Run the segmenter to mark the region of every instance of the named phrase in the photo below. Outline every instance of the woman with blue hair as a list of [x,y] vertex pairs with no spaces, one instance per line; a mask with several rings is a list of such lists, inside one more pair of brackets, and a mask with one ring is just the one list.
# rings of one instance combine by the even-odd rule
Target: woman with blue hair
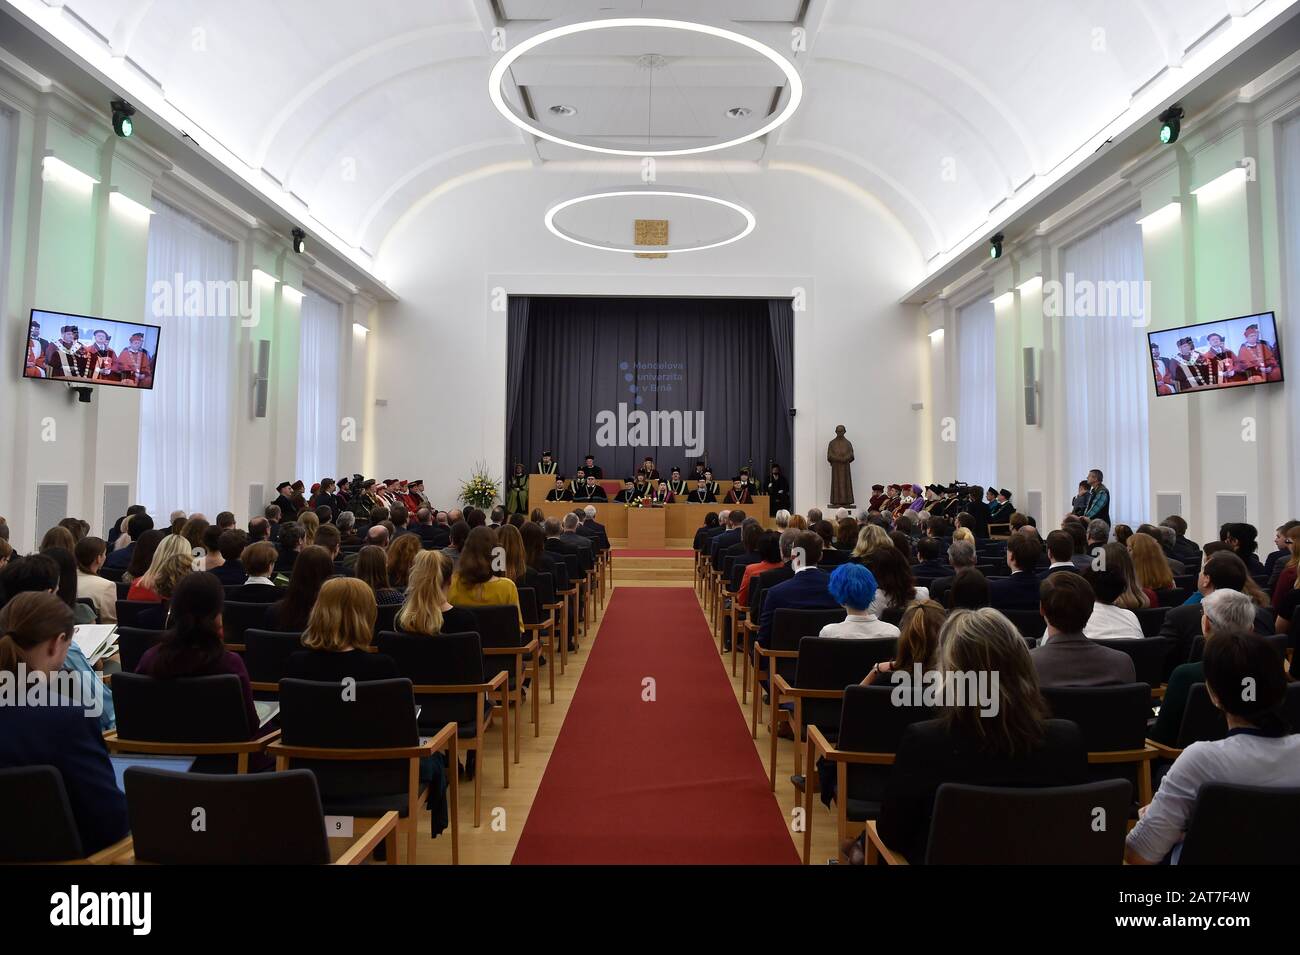
[[867,567],[853,563],[846,563],[839,566],[832,572],[828,586],[829,595],[845,609],[847,615],[844,622],[826,625],[819,633],[819,637],[856,638],[896,638],[900,635],[897,627],[881,620],[869,610],[876,596],[878,585],[875,577]]

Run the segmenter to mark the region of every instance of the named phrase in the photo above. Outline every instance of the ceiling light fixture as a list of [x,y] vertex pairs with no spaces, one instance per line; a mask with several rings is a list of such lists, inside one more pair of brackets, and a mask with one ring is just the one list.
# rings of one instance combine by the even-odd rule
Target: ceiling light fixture
[[567,117],[576,115],[577,111],[575,107],[565,104],[556,104],[549,107],[549,112],[555,115]]
[[123,100],[115,100],[111,102],[112,116],[112,122],[115,133],[121,138],[130,138],[133,134],[133,117],[136,111],[131,105]]
[[1180,106],[1174,105],[1162,113],[1158,118],[1161,125],[1159,133],[1159,141],[1165,145],[1171,145],[1176,142],[1180,134],[1181,120],[1184,115],[1184,111]]
[[752,111],[749,107],[740,106],[730,108],[726,111],[726,115],[730,118],[735,119],[741,119],[750,116]]
[[291,233],[293,251],[297,254],[303,254],[306,250],[306,234],[303,229],[295,227]]
[[[571,198],[552,205],[545,214],[544,224],[551,233],[566,241],[595,250],[628,253],[643,253],[649,251],[668,254],[701,251],[727,245],[745,238],[756,228],[756,217],[751,211],[738,203],[699,191],[681,188],[672,189],[650,188],[627,188],[595,192]],[[713,242],[689,246],[647,246],[631,244],[602,244],[585,239],[560,227],[555,221],[556,216],[565,209],[587,202],[613,198],[647,196],[689,199],[715,204],[738,213],[745,221],[744,226],[733,235]]]
[[994,260],[1001,258],[1003,251],[1004,234],[999,233],[990,240],[990,258]]
[[[698,154],[726,149],[758,138],[784,124],[796,112],[803,95],[803,83],[798,71],[790,60],[773,48],[748,36],[722,27],[694,21],[660,17],[629,16],[577,21],[543,30],[513,46],[495,63],[489,77],[489,95],[498,112],[511,123],[537,137],[560,145],[582,150],[613,155],[638,156],[676,156]],[[535,125],[532,120],[506,101],[502,93],[502,84],[512,65],[525,54],[551,41],[565,37],[604,30],[629,28],[667,29],[700,34],[728,40],[760,54],[779,68],[785,75],[789,92],[784,108],[758,129],[724,141],[693,147],[663,148],[613,148],[562,137]]]

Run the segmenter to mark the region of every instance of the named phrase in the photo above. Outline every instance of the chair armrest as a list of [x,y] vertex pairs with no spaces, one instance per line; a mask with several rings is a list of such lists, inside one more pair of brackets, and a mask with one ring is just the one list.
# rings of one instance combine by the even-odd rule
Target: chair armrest
[[389,811],[374,823],[332,864],[337,865],[357,865],[369,857],[376,847],[397,827],[400,818],[397,811]]
[[245,644],[235,643],[225,643],[224,648],[228,651],[236,653],[245,653],[247,649]]
[[869,820],[866,825],[866,837],[875,847],[883,861],[889,865],[909,865],[904,857],[888,848],[884,843],[878,832],[876,820]]
[[770,657],[785,659],[796,659],[798,656],[798,650],[774,650],[766,648],[761,645],[756,645],[756,651],[759,656]]
[[157,755],[236,755],[242,753],[256,753],[268,748],[280,735],[279,729],[254,740],[218,743],[195,743],[150,741],[123,739],[114,730],[104,733],[104,741],[110,752],[119,750]]
[[421,738],[421,745],[428,744],[434,752],[444,749],[457,737],[458,728],[456,722],[448,722],[436,733],[429,737]]
[[810,725],[806,728],[808,741],[814,748],[817,755],[832,761],[860,765],[893,765],[896,757],[894,753],[873,753],[839,750],[831,745],[817,726]]
[[464,695],[490,692],[496,688],[495,683],[481,683],[479,684],[460,684],[438,685],[417,684],[413,685],[413,694],[418,695]]
[[1159,753],[1154,745],[1148,742],[1142,749],[1088,752],[1087,757],[1089,764],[1101,764],[1128,763],[1141,761],[1154,760]]
[[116,861],[130,855],[133,851],[133,843],[132,838],[129,834],[121,840],[95,853],[85,859],[87,864],[98,865],[112,864]]
[[1182,752],[1182,748],[1171,747],[1148,738],[1146,741],[1146,745],[1154,750],[1157,756],[1161,758],[1173,760],[1177,758]]
[[430,739],[423,739],[417,745],[406,747],[347,748],[291,746],[278,741],[267,746],[268,753],[279,758],[287,758],[329,760],[378,760],[415,759],[432,755],[435,750]]

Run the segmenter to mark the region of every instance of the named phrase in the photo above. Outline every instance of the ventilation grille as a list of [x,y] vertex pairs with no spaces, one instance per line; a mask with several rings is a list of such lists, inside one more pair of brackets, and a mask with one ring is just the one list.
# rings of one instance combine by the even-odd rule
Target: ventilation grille
[[1216,498],[1216,517],[1218,525],[1222,525],[1226,523],[1247,523],[1247,495],[1238,493],[1217,493]]
[[1043,525],[1043,492],[1040,490],[1027,490],[1026,499],[1027,514],[1033,518],[1037,526],[1041,528]]
[[1186,517],[1183,513],[1183,498],[1181,493],[1163,493],[1157,492],[1156,521],[1162,521],[1171,516],[1176,515]]
[[115,536],[113,522],[124,516],[129,505],[130,485],[125,483],[106,483],[103,488],[103,519],[106,532],[105,540],[112,540]]
[[47,531],[68,516],[68,485],[64,483],[38,483],[36,489],[36,505],[35,540],[39,541]]
[[264,509],[267,503],[265,497],[265,485],[262,483],[253,483],[249,485],[249,499],[248,518],[249,520],[262,515]]

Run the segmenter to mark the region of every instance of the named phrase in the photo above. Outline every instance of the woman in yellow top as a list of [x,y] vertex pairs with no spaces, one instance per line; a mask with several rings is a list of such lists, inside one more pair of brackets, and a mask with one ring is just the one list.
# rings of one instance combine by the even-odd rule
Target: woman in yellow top
[[[447,598],[453,605],[461,607],[514,605],[519,613],[519,598],[515,583],[508,578],[494,576],[494,564],[499,563],[503,572],[505,559],[504,551],[497,553],[496,536],[494,530],[480,525],[471,531],[462,550],[460,559],[452,576]],[[523,625],[521,612],[519,625]]]

